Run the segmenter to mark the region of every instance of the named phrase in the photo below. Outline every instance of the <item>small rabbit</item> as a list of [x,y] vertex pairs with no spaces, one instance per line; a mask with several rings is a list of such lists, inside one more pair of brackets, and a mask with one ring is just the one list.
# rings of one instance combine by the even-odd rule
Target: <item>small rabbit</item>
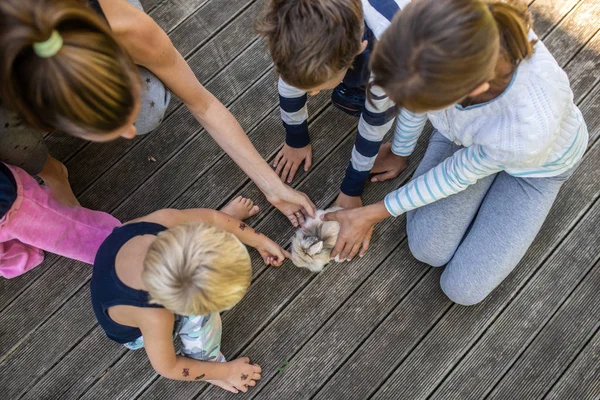
[[[343,209],[340,207],[333,207],[326,210],[318,210],[316,213],[316,218],[307,218],[303,227],[298,229],[294,237],[292,238],[291,259],[294,264],[299,267],[306,268],[313,272],[319,272],[331,261],[330,254],[336,242],[340,229],[339,223],[335,221],[323,221],[319,218],[324,214],[337,211]],[[334,261],[339,262],[337,256]]]

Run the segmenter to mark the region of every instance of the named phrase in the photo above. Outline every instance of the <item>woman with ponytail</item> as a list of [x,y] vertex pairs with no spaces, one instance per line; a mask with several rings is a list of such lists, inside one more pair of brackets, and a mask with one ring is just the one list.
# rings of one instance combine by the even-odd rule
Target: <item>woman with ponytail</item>
[[525,6],[515,2],[468,0],[419,0],[411,3],[397,15],[376,46],[371,59],[374,82],[402,109],[393,141],[382,146],[375,164],[373,182],[398,176],[415,146],[428,118],[435,128],[425,155],[411,182],[391,193],[381,202],[365,207],[328,214],[323,219],[341,222],[341,233],[332,255],[350,258],[365,251],[373,225],[388,217],[407,213],[407,232],[409,248],[417,259],[435,267],[446,266],[441,278],[441,287],[451,300],[467,306],[482,301],[515,267],[528,249],[542,225],[563,183],[573,172],[587,148],[588,134],[581,112],[575,105],[567,76],[531,29],[531,19]]
[[[166,33],[143,11],[139,0],[3,0],[0,4],[0,103],[6,110],[0,111],[0,160],[24,168],[32,174],[44,175],[45,164],[50,164],[69,188],[64,167],[48,156],[40,132],[62,131],[90,141],[107,141],[122,137],[130,139],[153,130],[161,123],[172,92],[179,98],[213,138],[256,183],[270,201],[296,225],[303,211],[313,215],[314,205],[305,195],[284,185],[256,150],[234,117],[216,98],[201,85],[188,65],[172,44]],[[23,139],[37,145],[21,145]],[[71,202],[76,202],[69,189],[69,193]]]

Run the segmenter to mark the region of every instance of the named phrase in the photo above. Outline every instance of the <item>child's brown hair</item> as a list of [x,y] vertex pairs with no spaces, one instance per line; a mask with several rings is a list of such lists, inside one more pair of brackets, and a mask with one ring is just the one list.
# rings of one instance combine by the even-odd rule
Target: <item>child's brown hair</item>
[[[127,53],[115,40],[107,23],[88,6],[77,0],[3,0],[0,4],[0,95],[3,104],[21,116],[30,125],[41,130],[52,131],[56,129],[80,136],[89,133],[103,134],[114,131],[126,125],[136,105],[136,92],[140,88],[139,75],[136,67]],[[55,30],[62,39],[62,46],[54,56],[40,57],[34,50],[33,45],[48,40]]]
[[257,30],[266,40],[277,71],[286,83],[302,89],[310,89],[318,86],[331,79],[345,69],[349,68],[360,49],[364,26],[361,0],[268,0],[266,7],[257,25]]
[[372,84],[380,86],[397,105],[415,112],[423,112],[443,108],[458,102],[479,86],[493,79],[498,57],[503,57],[516,68],[521,61],[531,56],[533,52],[533,45],[527,36],[531,25],[531,18],[526,7],[517,2],[494,2],[486,3],[480,0],[419,0],[411,3],[397,15],[382,37],[372,55],[371,66],[375,78]]

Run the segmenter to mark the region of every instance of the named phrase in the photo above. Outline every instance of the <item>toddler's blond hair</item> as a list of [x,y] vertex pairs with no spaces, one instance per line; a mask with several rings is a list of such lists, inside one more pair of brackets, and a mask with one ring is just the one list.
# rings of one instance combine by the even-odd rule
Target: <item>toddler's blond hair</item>
[[251,261],[246,248],[235,235],[213,226],[201,223],[189,223],[161,232],[151,245],[145,257],[142,278],[149,292],[151,303],[158,304],[179,315],[204,315],[232,308],[244,295],[251,281]]

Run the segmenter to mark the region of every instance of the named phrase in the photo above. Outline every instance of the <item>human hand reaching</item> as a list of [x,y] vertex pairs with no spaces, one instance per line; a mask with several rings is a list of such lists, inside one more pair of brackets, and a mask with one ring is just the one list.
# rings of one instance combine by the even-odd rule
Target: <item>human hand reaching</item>
[[375,174],[371,179],[371,182],[379,182],[395,178],[407,167],[408,157],[398,156],[391,151],[392,143],[389,142],[382,145],[379,150],[376,160],[370,173]]
[[281,177],[282,182],[287,182],[288,184],[292,182],[301,164],[304,163],[304,170],[308,171],[312,165],[312,147],[310,144],[301,148],[292,148],[285,143],[275,158],[273,166],[277,175]]
[[258,250],[266,265],[279,266],[284,262],[285,258],[291,258],[290,253],[282,248],[276,243],[270,239],[261,234],[260,234],[262,238],[261,242],[256,246],[257,251]]
[[279,187],[265,194],[268,201],[286,216],[295,228],[304,223],[304,216],[307,215],[314,218],[315,216],[315,204],[310,200],[306,194],[293,189],[285,184],[281,184]]
[[258,365],[250,363],[250,359],[246,357],[242,357],[226,363],[229,369],[228,377],[224,380],[238,390],[244,392],[248,392],[248,387],[255,386],[257,380],[261,379],[261,367]]

